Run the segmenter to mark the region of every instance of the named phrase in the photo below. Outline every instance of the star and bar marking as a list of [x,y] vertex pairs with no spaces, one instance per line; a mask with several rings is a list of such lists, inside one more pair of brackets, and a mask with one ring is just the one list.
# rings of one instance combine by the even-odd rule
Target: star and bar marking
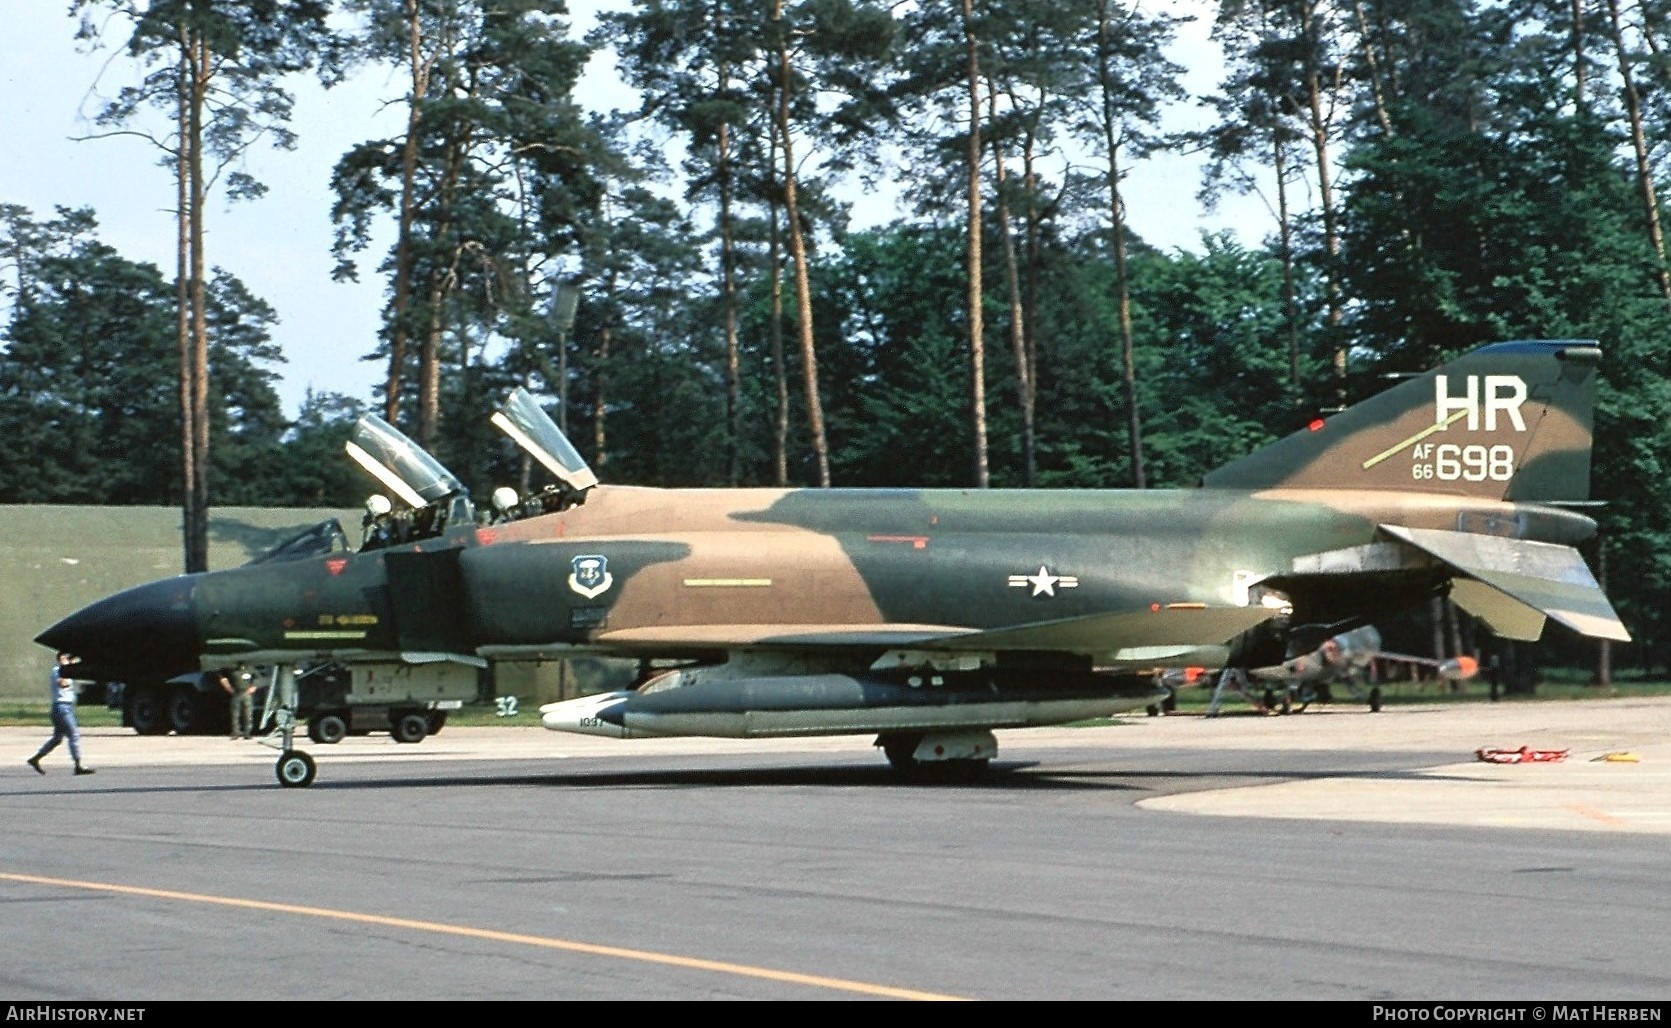
[[1070,589],[1079,587],[1079,580],[1077,576],[1053,574],[1046,565],[1041,564],[1037,572],[1031,575],[1013,574],[1009,576],[1008,585],[1013,588],[1025,588],[1031,585],[1032,591],[1029,596],[1035,597],[1044,596],[1053,597],[1057,595],[1056,589]]

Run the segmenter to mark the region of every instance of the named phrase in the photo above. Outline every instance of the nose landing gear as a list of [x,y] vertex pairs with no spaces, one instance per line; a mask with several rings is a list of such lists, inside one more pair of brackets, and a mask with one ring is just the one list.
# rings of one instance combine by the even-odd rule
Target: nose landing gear
[[316,764],[312,757],[304,751],[293,750],[279,757],[275,770],[280,785],[288,788],[305,787],[312,783],[316,774]]
[[275,766],[275,774],[280,786],[287,788],[302,788],[311,785],[315,779],[317,769],[314,759],[306,752],[293,747],[297,724],[298,695],[295,668],[287,664],[273,668],[264,705],[263,728],[270,729],[261,743],[279,748],[280,755]]

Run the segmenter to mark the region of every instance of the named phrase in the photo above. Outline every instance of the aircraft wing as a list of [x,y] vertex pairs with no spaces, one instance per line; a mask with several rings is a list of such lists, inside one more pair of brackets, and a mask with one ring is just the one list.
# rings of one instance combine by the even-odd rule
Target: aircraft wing
[[[1322,661],[1313,651],[1279,665],[1248,669],[1248,675],[1256,680],[1268,682],[1317,682],[1339,680],[1360,669],[1353,664],[1330,665]],[[1369,657],[1377,661],[1409,664],[1433,669],[1439,678],[1455,681],[1471,679],[1478,671],[1478,662],[1470,655],[1460,655],[1442,660],[1434,658],[1378,650]]]
[[1412,528],[1383,524],[1380,529],[1463,573],[1452,581],[1450,596],[1460,607],[1483,621],[1496,635],[1530,642],[1539,638],[1546,616],[1585,636],[1627,642],[1631,638],[1578,552],[1570,546],[1464,532]]
[[1174,606],[1157,609],[1098,614],[971,633],[921,647],[973,651],[1056,651],[1089,654],[1104,666],[1137,667],[1176,666],[1179,660],[1204,650],[1225,649],[1240,634],[1274,617],[1277,611],[1259,607],[1212,607]]
[[1276,612],[1260,607],[1198,607],[1187,606],[1082,616],[987,630],[963,626],[899,624],[868,625],[820,624],[655,626],[601,632],[593,641],[602,647],[655,650],[678,647],[721,649],[748,648],[813,650],[826,649],[914,649],[941,653],[1022,651],[1075,653],[1092,657],[1100,666],[1142,668],[1176,665],[1180,659],[1216,654],[1222,662],[1230,642],[1242,633],[1270,619]]
[[1381,651],[1376,654],[1376,659],[1433,668],[1440,678],[1452,681],[1459,681],[1473,678],[1478,673],[1479,667],[1478,661],[1470,655],[1462,654],[1444,660],[1413,655]]

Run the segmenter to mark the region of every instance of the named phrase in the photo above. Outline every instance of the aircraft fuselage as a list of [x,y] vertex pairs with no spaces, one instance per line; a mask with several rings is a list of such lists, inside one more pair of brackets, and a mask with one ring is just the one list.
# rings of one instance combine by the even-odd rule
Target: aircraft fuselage
[[[661,652],[659,632],[675,633],[697,652],[706,627],[729,648],[751,626],[914,626],[983,629],[1170,605],[1247,605],[1251,586],[1286,575],[1300,555],[1372,544],[1379,525],[1475,532],[1572,545],[1594,532],[1591,519],[1555,508],[1421,494],[1308,490],[1036,491],[1006,490],[673,490],[600,486],[584,506],[527,520],[465,529],[406,546],[164,579],[100,602],[49,630],[42,641],[77,651],[90,666],[176,672],[227,660],[348,651],[561,654],[570,648]],[[1356,604],[1365,615],[1409,596],[1364,595]],[[1428,590],[1434,583],[1415,573],[1411,589]],[[1335,589],[1330,607],[1353,600]]]

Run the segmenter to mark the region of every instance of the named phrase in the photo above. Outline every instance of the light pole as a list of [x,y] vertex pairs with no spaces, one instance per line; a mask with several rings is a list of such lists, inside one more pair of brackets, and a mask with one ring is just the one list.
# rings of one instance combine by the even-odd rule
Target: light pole
[[567,420],[568,400],[568,364],[567,341],[574,324],[580,293],[579,283],[571,279],[560,279],[557,283],[553,295],[552,315],[557,335],[558,363],[557,381],[559,402],[558,427],[566,436],[568,432]]

